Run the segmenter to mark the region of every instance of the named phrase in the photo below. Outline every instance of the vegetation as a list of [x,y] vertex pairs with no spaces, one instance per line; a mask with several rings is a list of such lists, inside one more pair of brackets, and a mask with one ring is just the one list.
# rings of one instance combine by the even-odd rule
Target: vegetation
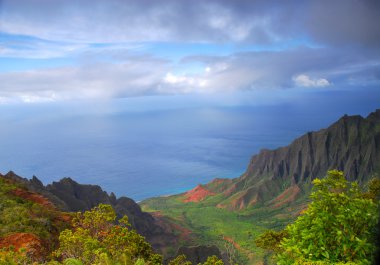
[[151,247],[142,236],[138,234],[133,230],[128,229],[129,224],[126,216],[118,221],[117,225],[112,224],[116,218],[116,214],[110,205],[101,204],[92,210],[84,213],[77,213],[72,222],[73,230],[64,230],[59,237],[59,249],[55,252],[56,256],[64,259],[73,258],[80,260],[84,264],[134,264],[140,260],[144,261],[144,264],[150,264],[154,265],[162,263],[162,258],[159,254],[154,254]]
[[[209,197],[200,202],[184,203],[181,196],[174,196],[151,200],[143,203],[145,209],[158,210],[173,223],[184,243],[215,244],[227,254],[230,264],[253,264],[263,260],[267,263],[290,264],[372,264],[376,248],[375,236],[378,235],[380,182],[377,178],[369,182],[367,191],[363,192],[357,184],[346,181],[342,172],[334,170],[328,172],[326,178],[313,180],[314,184],[307,209],[305,207],[305,198],[301,197],[291,205],[285,205],[279,208],[257,205],[239,212],[233,212],[215,207],[219,195]],[[59,211],[39,204],[29,199],[16,196],[14,191],[23,188],[0,177],[0,241],[10,235],[21,232],[33,234],[40,238],[46,251],[38,258],[26,248],[0,248],[0,264],[45,264],[56,265],[60,264],[71,265],[104,264],[119,265],[151,265],[162,264],[162,257],[154,253],[151,247],[142,236],[130,228],[127,216],[116,222],[116,214],[110,205],[100,205],[88,212],[72,214],[70,224],[62,222]],[[192,265],[183,255],[169,262],[169,265]],[[213,255],[200,265],[220,265],[224,263]],[[289,220],[296,220],[292,224],[285,226]],[[298,217],[301,207],[304,209]],[[46,243],[51,241],[51,247]]]
[[[192,265],[192,263],[191,262],[187,260],[185,255],[179,255],[179,256],[169,262],[169,265]],[[207,258],[207,260],[202,264],[197,264],[200,265],[224,265],[223,261],[218,258],[215,256],[211,256]]]
[[[211,196],[200,202],[194,203],[184,203],[182,195],[150,199],[142,203],[143,209],[149,211],[158,211],[174,223],[193,232],[183,243],[191,242],[190,244],[214,244],[227,254],[226,239],[231,241],[236,253],[233,262],[240,264],[255,264],[263,261],[269,264],[281,262],[283,264],[317,262],[367,263],[371,261],[375,245],[373,237],[379,215],[378,201],[380,192],[380,179],[374,179],[368,183],[368,192],[363,192],[356,183],[350,183],[345,180],[341,171],[330,171],[325,179],[315,180],[311,197],[301,196],[295,201],[277,208],[270,204],[259,204],[242,211],[234,212],[215,207],[221,195]],[[340,252],[347,253],[345,258],[336,253]],[[306,254],[301,250],[301,254],[297,255],[299,249],[305,249]],[[295,221],[294,225],[285,229],[287,225]],[[295,253],[291,252],[293,247]],[[311,259],[309,253],[313,254]],[[292,231],[291,227],[296,227]]]
[[[28,193],[21,185],[0,177],[0,241],[9,236],[26,233],[30,237],[44,243],[40,247],[44,249],[43,253],[31,247],[31,242],[24,242],[25,247],[15,248],[14,246],[0,247],[0,264],[9,265],[35,265],[40,264],[57,265],[61,264],[68,265],[85,265],[89,264],[100,265],[162,265],[162,256],[154,253],[149,243],[140,235],[136,231],[129,229],[130,225],[126,216],[116,222],[116,213],[110,205],[101,204],[90,211],[74,213],[71,219],[71,225],[60,219],[62,213],[52,208],[33,201],[39,195]],[[215,257],[209,257],[205,263],[199,265],[223,265],[222,261]],[[173,261],[172,265],[192,265],[184,258],[178,257]],[[22,194],[27,194],[31,198],[24,198],[17,196],[14,192],[22,190]],[[51,250],[56,247],[55,251],[50,256]],[[54,243],[49,249],[48,243]]]
[[282,230],[278,232],[273,230],[267,230],[257,238],[256,238],[255,242],[258,247],[272,251],[276,253],[281,251],[282,250],[281,243],[284,238],[288,236],[288,234],[286,230]]
[[[43,205],[35,201],[43,198],[27,191],[25,187],[13,181],[0,177],[0,240],[0,264],[30,264],[32,259],[42,261],[54,249],[58,246],[58,238],[60,231],[70,226],[65,219],[68,215],[58,211],[49,205]],[[14,241],[17,245],[17,249],[21,248],[21,251],[16,255],[16,248],[5,248],[10,241]],[[33,240],[33,242],[26,242],[26,238]],[[14,256],[14,263],[9,260]],[[22,248],[29,244],[30,248]]]
[[175,258],[175,259],[170,261],[169,264],[170,265],[191,265],[191,262],[187,260],[185,255],[180,255]]
[[277,264],[329,264],[333,263],[350,264],[373,264],[376,247],[376,230],[379,219],[379,204],[377,199],[379,195],[379,180],[370,181],[369,192],[362,192],[357,184],[346,181],[342,172],[333,170],[328,172],[327,178],[321,179],[315,179],[312,193],[310,197],[312,201],[302,215],[292,224],[288,225],[285,231],[277,232],[267,231],[256,240],[258,246],[278,252],[277,259]]
[[0,264],[13,265],[26,265],[33,264],[33,261],[27,254],[24,250],[15,251],[14,249],[10,248],[11,249],[7,249],[3,248],[5,249],[0,249]]
[[[221,251],[227,254],[230,253],[233,263],[242,264],[252,264],[261,263],[263,260],[270,261],[271,253],[256,246],[255,240],[260,234],[269,229],[276,230],[280,230],[285,228],[287,224],[295,219],[301,209],[305,207],[306,204],[304,196],[297,199],[290,208],[288,204],[281,205],[283,206],[275,208],[270,205],[256,205],[242,211],[236,212],[221,208],[216,207],[220,199],[221,195],[211,196],[200,202],[193,202],[185,203],[181,194],[176,196],[164,197],[150,199],[141,203],[144,211],[159,212],[171,222],[191,232],[188,236],[183,238],[182,245],[208,245],[212,244],[217,246]],[[181,237],[182,232],[178,230],[178,233]]]

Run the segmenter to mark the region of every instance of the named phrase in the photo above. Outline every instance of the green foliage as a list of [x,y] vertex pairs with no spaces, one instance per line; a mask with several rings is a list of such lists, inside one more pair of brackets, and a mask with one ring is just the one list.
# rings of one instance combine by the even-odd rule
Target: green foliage
[[63,263],[65,265],[83,265],[82,261],[81,261],[77,259],[71,258],[67,258],[69,259],[65,259]]
[[378,178],[374,178],[370,180],[368,184],[368,192],[365,193],[364,192],[363,197],[366,198],[374,200],[379,200],[380,198],[380,179]]
[[257,238],[256,238],[255,242],[258,247],[276,252],[280,252],[281,248],[280,245],[281,241],[287,236],[287,231],[283,230],[278,232],[276,231],[271,230],[267,230]]
[[200,265],[224,265],[223,261],[221,260],[215,256],[210,256],[212,257],[208,257],[205,263],[201,264],[197,264]]
[[278,264],[314,264],[319,261],[327,263],[336,263],[340,262],[344,263],[353,262],[363,264],[371,264],[375,250],[374,237],[374,232],[379,218],[378,209],[378,202],[363,195],[356,183],[348,183],[344,177],[343,172],[333,170],[328,172],[327,178],[321,179],[315,179],[313,182],[314,186],[313,191],[310,197],[312,201],[309,205],[307,210],[292,224],[287,227],[288,236],[284,238],[281,244],[283,252],[278,255]]
[[153,253],[151,247],[142,236],[133,231],[128,229],[129,224],[126,217],[121,219],[118,225],[114,225],[116,214],[110,205],[102,204],[84,213],[77,213],[72,222],[73,230],[64,230],[59,236],[60,245],[59,249],[55,252],[56,256],[67,259],[72,258],[79,260],[84,264],[133,264],[136,262],[141,263],[142,259],[147,264],[161,264],[162,260],[161,256]]
[[0,249],[0,264],[15,265],[28,265],[33,264],[33,262],[28,256],[24,250],[16,251],[11,250],[13,249]]
[[168,265],[191,265],[193,264],[189,261],[187,259],[185,255],[180,255],[175,258],[175,259],[170,261]]

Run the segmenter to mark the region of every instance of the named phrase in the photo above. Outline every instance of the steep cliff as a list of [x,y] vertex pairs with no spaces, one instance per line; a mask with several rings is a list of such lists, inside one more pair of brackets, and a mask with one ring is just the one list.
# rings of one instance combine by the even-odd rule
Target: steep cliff
[[367,117],[345,115],[329,127],[316,132],[310,132],[300,137],[287,146],[272,150],[261,150],[259,154],[253,156],[246,171],[241,177],[231,180],[216,179],[205,187],[212,192],[223,193],[224,199],[219,203],[218,207],[236,210],[241,209],[263,202],[272,201],[278,203],[284,196],[289,200],[289,196],[294,193],[301,194],[309,189],[312,179],[324,177],[327,171],[331,169],[338,169],[345,172],[347,179],[365,183],[375,174],[380,173],[380,110],[376,110]]

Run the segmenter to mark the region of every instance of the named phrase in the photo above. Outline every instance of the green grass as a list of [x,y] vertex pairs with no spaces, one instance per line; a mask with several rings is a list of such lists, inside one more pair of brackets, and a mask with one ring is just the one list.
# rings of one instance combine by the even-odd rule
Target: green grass
[[141,205],[144,211],[158,211],[174,222],[186,228],[190,229],[195,237],[195,241],[190,244],[216,245],[224,252],[227,241],[222,237],[229,237],[241,247],[237,249],[239,264],[254,264],[266,261],[267,264],[270,260],[269,253],[257,247],[254,242],[255,238],[267,229],[273,229],[278,230],[282,229],[290,222],[294,220],[298,211],[300,206],[305,203],[303,197],[294,203],[294,209],[285,206],[278,209],[274,209],[265,205],[258,205],[243,211],[235,212],[215,207],[222,198],[222,195],[212,196],[204,201],[196,203],[192,202],[188,203],[184,203],[179,195],[167,197],[153,198],[142,202]]

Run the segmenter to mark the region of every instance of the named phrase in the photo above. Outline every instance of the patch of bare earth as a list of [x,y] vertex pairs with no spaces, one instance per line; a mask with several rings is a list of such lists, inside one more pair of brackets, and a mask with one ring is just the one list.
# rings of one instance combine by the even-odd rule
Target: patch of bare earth
[[187,203],[188,202],[199,202],[203,200],[209,196],[212,196],[216,194],[208,190],[201,185],[198,185],[193,189],[187,192],[184,196],[184,197],[183,201]]
[[155,219],[157,224],[163,228],[164,228],[164,230],[169,232],[174,231],[178,233],[179,233],[179,239],[182,240],[186,241],[191,240],[191,237],[192,231],[184,227],[179,225],[169,218],[165,217],[161,212],[152,212],[151,214]]
[[292,186],[287,189],[274,199],[274,202],[276,202],[273,206],[274,208],[278,208],[290,202],[293,202],[297,197],[301,190],[300,189],[297,185],[293,185],[295,186]]
[[0,238],[0,248],[8,248],[12,247],[17,251],[21,249],[24,249],[26,254],[31,257],[35,259],[38,259],[44,256],[45,250],[42,243],[41,239],[34,234],[30,233],[13,233],[4,237]]
[[55,209],[55,207],[48,199],[41,195],[36,193],[31,192],[18,188],[17,188],[11,192],[14,195],[30,201],[34,202],[50,209]]
[[241,246],[236,242],[233,240],[233,238],[227,236],[223,236],[223,240],[224,240],[232,244],[236,249],[241,250]]

